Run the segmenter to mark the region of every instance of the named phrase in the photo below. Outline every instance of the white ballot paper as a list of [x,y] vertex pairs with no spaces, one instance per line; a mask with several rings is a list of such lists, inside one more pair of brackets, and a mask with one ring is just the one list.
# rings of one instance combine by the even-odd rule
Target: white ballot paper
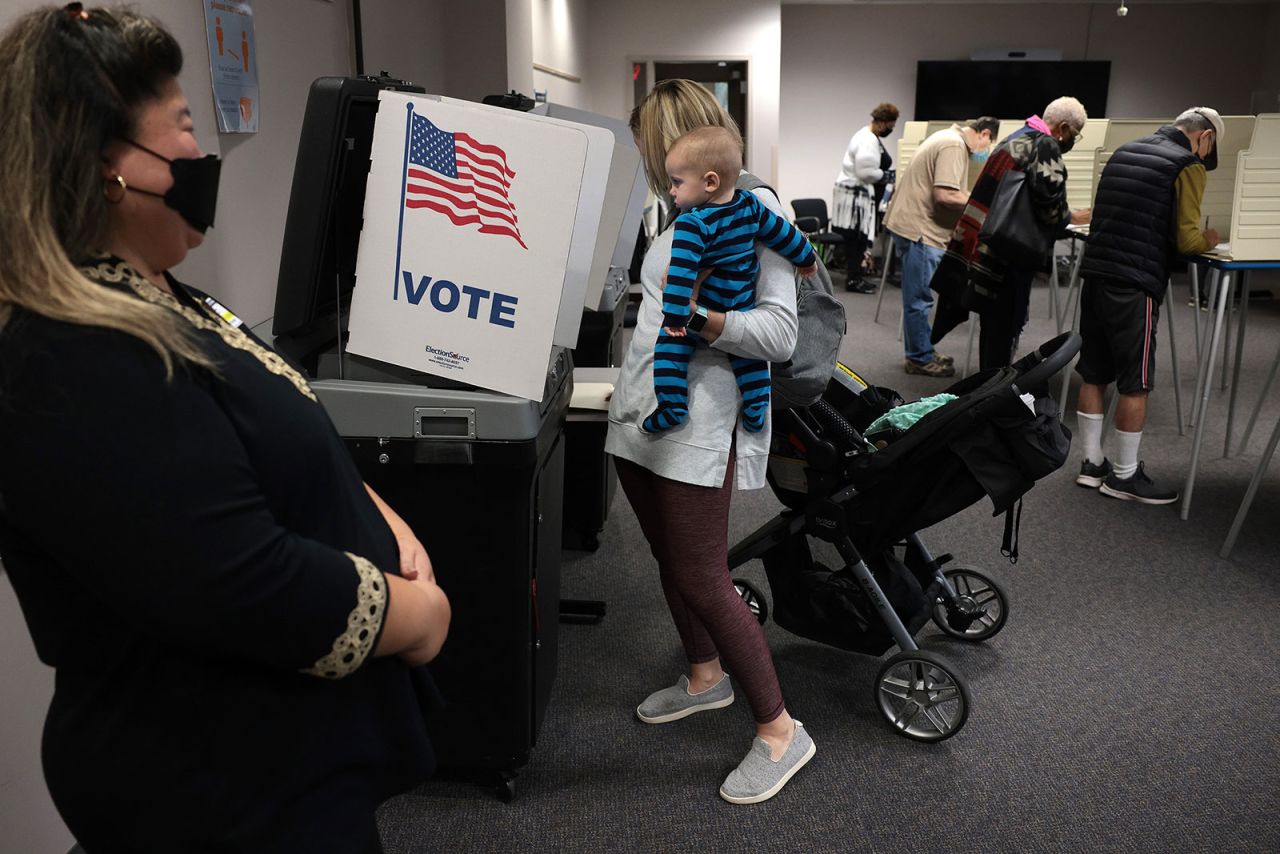
[[589,130],[506,111],[484,109],[383,90],[376,121],[350,320],[349,352],[535,401],[541,399],[573,243],[579,197],[585,177]]

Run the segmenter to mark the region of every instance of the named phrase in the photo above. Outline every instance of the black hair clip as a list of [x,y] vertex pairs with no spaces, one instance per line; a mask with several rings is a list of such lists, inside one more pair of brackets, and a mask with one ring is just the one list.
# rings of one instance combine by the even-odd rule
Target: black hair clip
[[82,2],[72,2],[63,7],[63,11],[72,19],[78,19],[82,21],[88,21],[90,16],[89,12],[85,10]]

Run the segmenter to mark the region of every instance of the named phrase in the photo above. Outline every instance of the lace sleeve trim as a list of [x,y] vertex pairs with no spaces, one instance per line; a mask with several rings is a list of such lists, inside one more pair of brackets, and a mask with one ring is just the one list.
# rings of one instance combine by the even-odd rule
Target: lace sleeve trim
[[334,640],[332,650],[303,673],[329,679],[341,679],[355,672],[371,652],[385,615],[387,602],[387,587],[385,577],[369,560],[346,552],[347,557],[351,559],[359,576],[356,605],[348,615],[346,630]]
[[182,304],[175,297],[162,291],[135,270],[126,262],[108,258],[100,261],[94,266],[80,268],[89,278],[114,284],[123,283],[143,299],[151,303],[164,306],[178,313],[196,328],[217,334],[227,346],[247,353],[256,359],[269,372],[286,380],[301,394],[314,402],[319,402],[305,378],[277,353],[260,345],[242,330],[228,324],[225,320]]

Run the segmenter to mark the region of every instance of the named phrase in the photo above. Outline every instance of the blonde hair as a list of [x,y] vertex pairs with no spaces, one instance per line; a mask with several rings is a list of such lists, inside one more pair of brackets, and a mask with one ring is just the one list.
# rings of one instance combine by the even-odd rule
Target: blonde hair
[[212,363],[186,324],[174,312],[92,282],[78,269],[102,247],[109,217],[101,173],[103,147],[112,139],[132,135],[136,110],[178,74],[182,65],[181,51],[173,37],[153,20],[124,10],[82,10],[75,4],[64,9],[48,7],[20,17],[0,39],[0,194],[0,244],[8,249],[0,269],[0,331],[18,307],[61,322],[119,330],[143,341],[155,350],[171,377],[175,358],[212,368]]
[[700,173],[713,172],[719,176],[721,186],[733,186],[742,168],[742,146],[740,136],[726,128],[712,126],[695,129],[678,138],[671,146],[667,155],[668,162],[673,159],[692,168]]
[[734,134],[741,148],[741,135],[736,123],[706,89],[693,81],[677,79],[660,81],[631,113],[630,127],[640,146],[648,185],[656,197],[665,198],[670,192],[670,180],[666,170],[666,156],[672,144],[683,135],[696,129],[711,126],[723,128]]

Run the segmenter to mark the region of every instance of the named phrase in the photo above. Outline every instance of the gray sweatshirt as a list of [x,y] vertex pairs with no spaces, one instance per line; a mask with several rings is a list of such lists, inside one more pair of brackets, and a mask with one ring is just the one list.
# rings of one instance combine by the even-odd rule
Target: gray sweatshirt
[[[652,372],[654,349],[662,318],[662,278],[669,265],[674,228],[657,237],[645,257],[641,273],[642,300],[637,321],[610,404],[606,452],[630,460],[663,477],[700,486],[719,487],[724,481],[732,432],[736,430],[737,488],[752,489],[764,487],[770,440],[769,426],[759,433],[749,433],[738,423],[742,400],[729,362],[730,354],[774,362],[789,359],[796,344],[797,329],[795,268],[775,253],[756,244],[761,266],[756,286],[756,307],[727,313],[722,335],[709,347],[699,346],[692,357],[688,375],[690,416],[685,423],[660,434],[646,434],[639,425],[657,406]],[[764,206],[784,217],[777,198],[767,190],[755,191]]]

